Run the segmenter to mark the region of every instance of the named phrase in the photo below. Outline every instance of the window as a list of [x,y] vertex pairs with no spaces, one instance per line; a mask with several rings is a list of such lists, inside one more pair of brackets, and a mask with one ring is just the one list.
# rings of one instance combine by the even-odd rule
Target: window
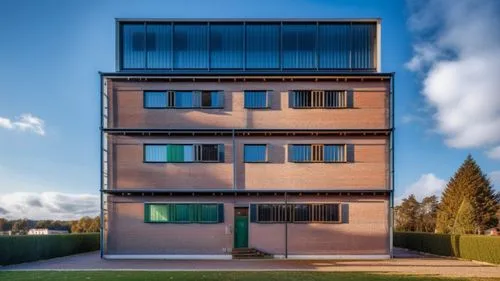
[[[346,162],[349,160],[351,160],[347,162],[353,162],[353,157],[354,151],[352,145],[334,144],[294,144],[289,146],[289,161],[292,162]],[[350,157],[346,157],[346,153],[352,156]]]
[[242,24],[224,24],[212,23],[210,26],[210,68],[225,69],[243,68],[243,35],[244,33]]
[[250,206],[251,210],[251,221],[259,223],[282,223],[286,222],[293,223],[300,223],[331,222],[338,223],[348,221],[348,204],[342,204],[342,219],[341,216],[341,204],[335,203],[333,204],[257,204],[253,204]]
[[219,91],[144,91],[144,108],[177,108],[181,109],[186,108],[224,108],[224,97],[223,92]]
[[246,54],[246,68],[253,69],[278,69],[280,66],[280,24],[246,24],[246,48],[245,46]]
[[267,91],[245,91],[244,94],[244,107],[247,108],[253,109],[262,108],[269,108],[269,95]]
[[195,162],[224,162],[224,144],[144,144],[144,162],[161,163],[172,163]]
[[173,37],[174,41],[174,68],[189,69],[193,69],[208,68],[209,55],[208,52],[208,33],[206,24],[175,24]]
[[220,223],[224,222],[224,208],[223,204],[207,204],[181,203],[177,204],[155,203],[146,203],[144,206],[144,221],[147,223]]
[[167,106],[166,92],[145,91],[144,94],[144,107],[147,108],[166,108]]
[[316,25],[312,24],[285,24],[282,29],[283,59],[283,67],[289,69],[312,68],[316,67]]
[[325,91],[321,90],[315,91],[300,90],[298,91],[293,91],[289,93],[290,103],[290,108],[343,108],[352,107],[352,92],[333,90],[329,90]]
[[267,145],[263,144],[245,144],[244,147],[244,162],[248,163],[267,162]]

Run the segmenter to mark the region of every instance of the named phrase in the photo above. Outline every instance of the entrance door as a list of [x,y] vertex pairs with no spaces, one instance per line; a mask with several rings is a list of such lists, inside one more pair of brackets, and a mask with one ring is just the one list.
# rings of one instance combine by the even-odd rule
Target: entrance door
[[248,208],[246,207],[240,208],[242,207],[236,207],[235,210],[234,234],[234,248],[248,248]]

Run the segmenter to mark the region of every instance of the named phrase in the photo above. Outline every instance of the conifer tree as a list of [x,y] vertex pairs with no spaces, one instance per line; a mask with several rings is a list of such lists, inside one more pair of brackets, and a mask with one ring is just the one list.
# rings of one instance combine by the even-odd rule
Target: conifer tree
[[481,232],[497,224],[497,220],[495,214],[498,208],[499,199],[493,190],[491,183],[485,174],[481,170],[470,154],[468,156],[448,183],[444,191],[439,205],[437,217],[436,228],[437,232],[450,233],[454,232],[454,226],[459,208],[465,198],[469,201],[474,211],[474,215],[476,228],[474,231]]
[[457,234],[470,234],[474,233],[477,228],[474,208],[468,199],[469,198],[464,198],[458,210],[456,218],[454,224],[452,233]]

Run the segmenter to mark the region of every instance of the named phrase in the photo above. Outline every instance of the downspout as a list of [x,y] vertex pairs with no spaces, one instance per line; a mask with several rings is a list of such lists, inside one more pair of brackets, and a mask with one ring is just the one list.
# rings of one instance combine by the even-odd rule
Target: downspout
[[391,188],[390,192],[389,205],[390,203],[389,213],[390,235],[389,244],[390,242],[390,257],[393,258],[393,254],[394,218],[394,177],[395,179],[394,172],[394,148],[395,144],[394,137],[395,130],[394,125],[395,89],[395,73],[392,73],[391,82],[391,106],[390,110],[391,112],[390,121],[391,125],[390,138],[390,142],[391,146],[390,153],[391,160],[390,161],[390,174],[391,172],[390,181],[391,179],[390,188]]
[[235,134],[235,129],[232,129],[232,150],[233,172],[233,190],[236,190],[236,151]]
[[99,125],[100,133],[100,189],[100,254],[101,260],[103,257],[104,239],[104,229],[103,206],[103,190],[104,186],[103,169],[103,143],[104,139],[103,134],[104,134],[103,129],[103,87],[104,87],[103,82],[103,78],[100,73],[100,127]]
[[288,205],[287,194],[286,190],[284,194],[285,196],[285,259],[289,258],[288,257]]

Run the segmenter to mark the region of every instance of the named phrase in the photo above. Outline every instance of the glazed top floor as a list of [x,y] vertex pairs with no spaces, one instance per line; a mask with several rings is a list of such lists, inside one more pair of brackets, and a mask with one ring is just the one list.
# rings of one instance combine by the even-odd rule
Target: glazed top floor
[[359,72],[366,73],[381,72],[381,28],[379,19],[259,19],[252,20],[220,19],[116,19],[116,68],[118,72],[171,73],[255,73],[278,72],[282,73],[319,72]]

